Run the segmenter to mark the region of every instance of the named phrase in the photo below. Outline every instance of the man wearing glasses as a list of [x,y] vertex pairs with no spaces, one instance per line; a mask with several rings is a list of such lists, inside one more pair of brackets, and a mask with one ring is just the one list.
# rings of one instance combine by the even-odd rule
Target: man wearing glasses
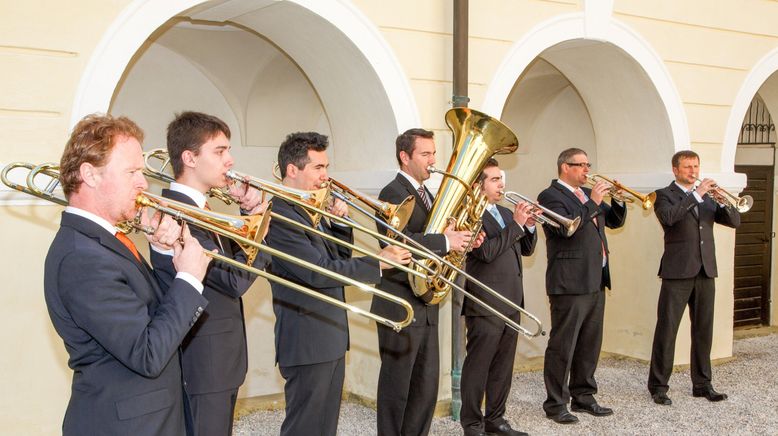
[[600,406],[596,401],[597,386],[594,376],[601,347],[605,299],[604,287],[610,288],[609,257],[605,228],[619,228],[625,223],[626,205],[614,200],[610,206],[602,200],[612,186],[600,180],[592,189],[584,188],[591,165],[585,152],[575,147],[560,152],[557,163],[559,178],[539,194],[538,201],[542,206],[570,219],[580,217],[581,222],[576,232],[568,237],[563,229],[545,226],[547,253],[546,287],[550,303],[552,327],[545,355],[544,376],[547,394],[543,407],[547,417],[561,424],[577,423],[579,419],[568,411],[567,404],[570,400],[572,410],[588,413],[594,416],[607,416],[613,413],[612,409]]

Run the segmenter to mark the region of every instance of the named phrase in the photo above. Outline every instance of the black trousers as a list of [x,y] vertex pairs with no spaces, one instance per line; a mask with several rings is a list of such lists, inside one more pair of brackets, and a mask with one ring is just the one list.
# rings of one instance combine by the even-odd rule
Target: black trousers
[[336,435],[345,370],[344,357],[337,360],[315,364],[284,367],[279,367],[282,376],[286,382],[284,388],[286,405],[285,409],[286,415],[279,434],[288,436],[309,435]]
[[378,339],[381,362],[377,393],[377,432],[378,436],[425,435],[429,432],[437,400],[439,372],[439,346],[437,326],[422,326],[405,328],[399,333],[383,325],[378,325]]
[[582,405],[590,405],[596,402],[593,395],[597,393],[597,385],[594,377],[601,348],[605,299],[604,290],[590,294],[574,295],[550,295],[551,321],[551,330],[544,361],[544,380],[547,392],[547,398],[542,407],[547,414],[557,414],[567,409],[567,404],[572,398],[572,402]]
[[232,434],[234,411],[237,399],[238,389],[236,388],[220,392],[190,395],[185,395],[185,403],[188,416],[186,422],[188,436],[228,436]]
[[[467,352],[462,368],[461,389],[462,405],[460,418],[463,429],[477,429],[481,430],[497,428],[505,421],[503,417],[506,409],[506,402],[510,391],[517,343],[518,333],[496,316],[466,316],[467,338],[466,348]],[[485,404],[485,413],[481,413],[481,404],[485,394],[486,399]]]
[[679,325],[685,309],[688,304],[691,323],[691,377],[694,388],[710,387],[712,376],[710,358],[713,330],[715,292],[714,279],[706,276],[702,271],[696,277],[687,279],[663,279],[658,303],[657,320],[653,341],[650,369],[647,386],[651,393],[666,393],[669,388],[668,382],[672,372],[676,339]]

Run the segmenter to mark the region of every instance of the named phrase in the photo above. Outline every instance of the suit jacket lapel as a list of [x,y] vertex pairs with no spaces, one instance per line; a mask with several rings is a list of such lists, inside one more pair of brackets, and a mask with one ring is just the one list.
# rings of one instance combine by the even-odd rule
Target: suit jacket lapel
[[[295,205],[282,199],[278,199],[283,201],[296,212],[303,223],[317,230],[323,230],[313,226],[313,222],[309,214],[301,206]],[[317,235],[311,235],[320,240],[325,249],[332,258],[335,258],[335,253],[337,252],[337,248],[333,246],[335,243]],[[328,224],[325,222],[324,217],[321,217],[320,222],[324,232],[329,235],[333,234],[328,228]]]
[[[679,188],[675,182],[671,182],[669,186],[669,190],[675,194],[678,203],[683,202],[685,198],[689,195],[694,195],[692,194],[686,194],[686,192]],[[698,208],[692,208],[692,216],[699,222],[699,215]],[[702,204],[701,202],[698,206]]]
[[[421,212],[425,215],[429,213],[421,197],[418,192],[407,178],[401,174],[398,173],[395,180],[406,189],[409,195],[413,195],[415,199],[415,208],[419,208]],[[433,202],[433,198],[430,192],[425,187],[431,203]]]
[[103,246],[130,261],[146,278],[153,287],[158,296],[161,297],[161,291],[156,280],[152,278],[149,266],[141,255],[141,262],[139,262],[128,248],[117,239],[115,235],[111,234],[97,224],[85,218],[71,213],[63,212],[62,217],[62,225],[70,227],[83,234],[98,241]]

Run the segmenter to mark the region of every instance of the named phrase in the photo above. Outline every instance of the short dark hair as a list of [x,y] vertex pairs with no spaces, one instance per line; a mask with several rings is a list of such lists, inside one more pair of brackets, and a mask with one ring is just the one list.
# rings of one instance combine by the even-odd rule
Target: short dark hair
[[559,154],[557,162],[558,174],[561,174],[561,170],[562,164],[568,162],[568,160],[574,156],[581,154],[588,156],[586,152],[579,148],[569,148],[564,150]]
[[486,176],[485,170],[488,168],[495,167],[499,167],[499,163],[494,157],[488,159],[477,180],[478,183],[482,183],[485,180]]
[[106,165],[118,137],[134,138],[142,144],[144,137],[144,133],[136,123],[124,116],[116,117],[110,115],[92,114],[81,119],[74,128],[63,152],[60,162],[60,181],[62,185],[65,197],[69,199],[72,193],[77,193],[82,182],[80,174],[80,168],[83,163],[89,163],[96,167],[102,167]]
[[214,116],[203,113],[191,111],[186,111],[176,115],[174,120],[167,126],[167,148],[174,174],[177,179],[183,171],[182,153],[186,151],[192,151],[195,155],[199,155],[201,147],[204,143],[221,133],[229,140],[231,136],[230,130],[225,122]]
[[410,157],[414,151],[416,138],[420,137],[428,139],[432,139],[434,136],[434,132],[420,128],[412,128],[399,135],[396,139],[396,158],[399,165],[402,166],[402,162],[400,158],[400,152],[403,151]]
[[286,169],[289,164],[294,164],[297,168],[302,170],[309,161],[308,152],[310,150],[321,152],[326,150],[328,146],[328,136],[313,132],[296,132],[288,135],[281,145],[278,152],[278,163],[282,179],[286,177]]
[[695,158],[699,161],[699,156],[696,152],[689,150],[682,150],[675,153],[672,157],[671,161],[672,167],[677,168],[680,164],[680,159],[690,159]]

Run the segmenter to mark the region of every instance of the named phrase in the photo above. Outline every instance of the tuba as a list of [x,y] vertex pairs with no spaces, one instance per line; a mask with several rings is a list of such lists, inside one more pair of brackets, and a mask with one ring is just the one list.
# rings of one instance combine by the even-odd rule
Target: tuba
[[[486,198],[474,184],[489,159],[496,154],[510,154],[518,148],[518,140],[515,134],[500,121],[485,114],[471,109],[459,107],[450,109],[446,114],[445,119],[454,136],[453,151],[447,169],[443,171],[430,167],[429,171],[443,174],[444,178],[428,216],[424,233],[443,233],[450,223],[454,223],[456,230],[468,230],[473,232],[472,244],[481,228],[481,218],[487,204]],[[409,281],[415,294],[428,304],[437,304],[443,300],[451,289],[451,284],[458,272],[444,264],[438,275],[424,279],[416,275],[409,275]],[[463,267],[466,253],[451,252],[445,256],[446,261],[459,268]]]

